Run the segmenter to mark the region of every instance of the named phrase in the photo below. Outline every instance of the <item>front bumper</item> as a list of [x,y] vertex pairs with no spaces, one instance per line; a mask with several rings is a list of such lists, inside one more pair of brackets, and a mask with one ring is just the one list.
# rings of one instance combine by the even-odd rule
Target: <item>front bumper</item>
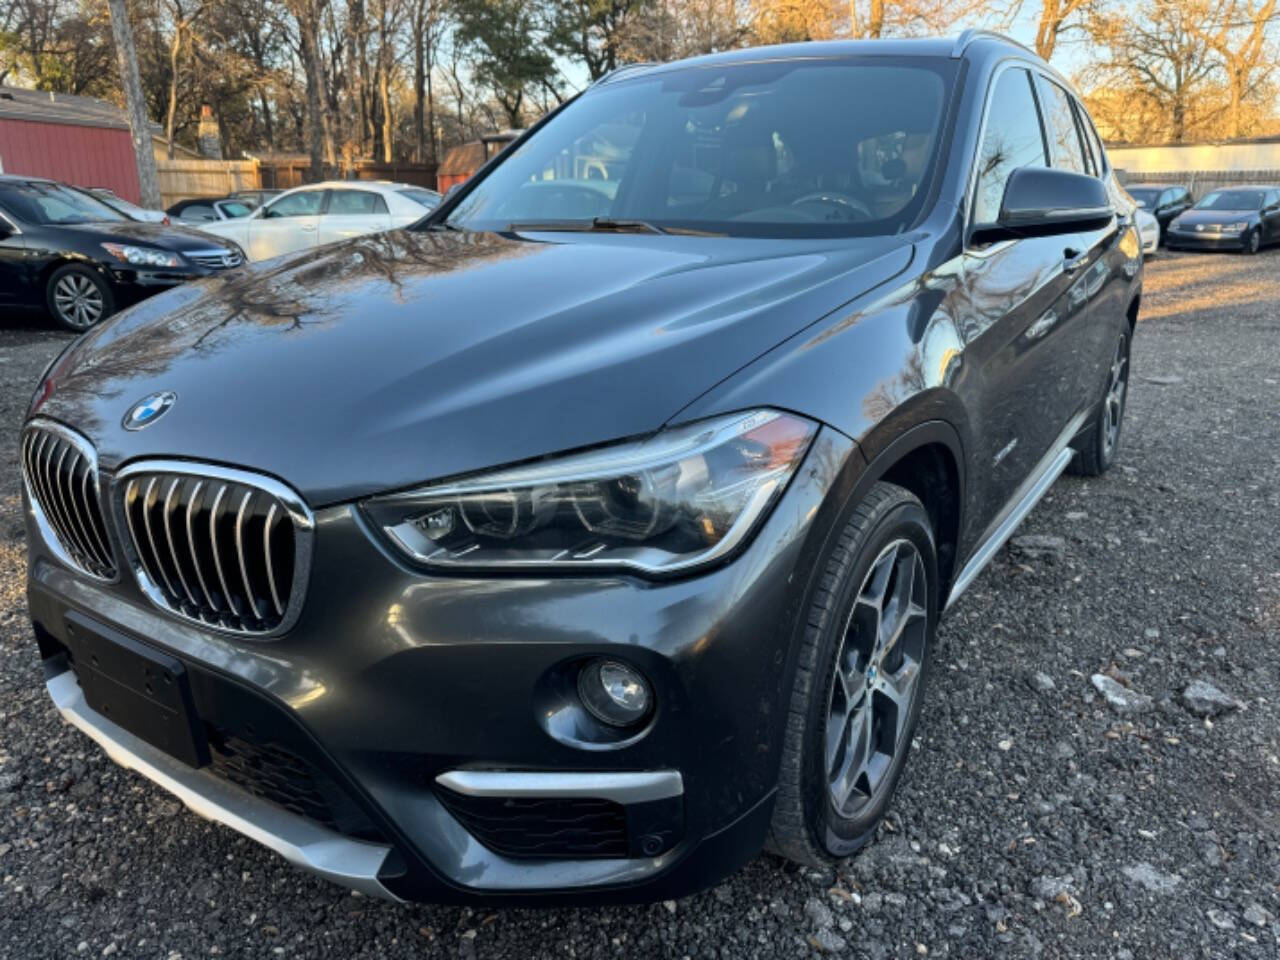
[[108,264],[104,269],[118,304],[125,305],[135,303],[161,292],[186,283],[223,273],[232,268],[214,268],[192,263],[178,268],[145,268],[123,265]]
[[[811,564],[833,522],[831,488],[861,460],[849,439],[824,428],[789,489],[741,556],[699,576],[659,583],[626,577],[428,577],[399,563],[348,505],[318,511],[307,604],[289,634],[269,640],[240,639],[187,623],[153,608],[126,569],[116,583],[96,583],[67,569],[41,542],[28,504],[31,549],[29,598],[52,695],[64,714],[118,759],[178,795],[188,806],[265,844],[299,865],[339,882],[391,898],[443,902],[637,901],[680,896],[711,884],[757,853],[769,824],[792,668],[793,632]],[[346,812],[322,823],[263,797],[171,759],[87,708],[67,664],[68,615],[83,615],[178,658],[191,675],[198,718],[219,736],[297,758]],[[516,855],[475,828],[475,797],[512,805],[533,796],[616,804],[626,825],[626,853],[577,858]],[[641,735],[605,745],[580,738],[553,679],[571,662],[602,655],[623,657],[646,673],[655,690],[658,709]]]
[[1166,236],[1166,246],[1179,249],[1224,250],[1241,250],[1244,244],[1244,233],[1207,233],[1170,230]]

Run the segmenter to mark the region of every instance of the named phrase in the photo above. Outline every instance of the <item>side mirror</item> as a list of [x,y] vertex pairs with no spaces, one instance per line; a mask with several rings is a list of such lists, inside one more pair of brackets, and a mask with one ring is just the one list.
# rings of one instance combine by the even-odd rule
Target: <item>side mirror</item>
[[456,193],[463,184],[460,182],[456,182],[449,187],[444,195],[446,199]]
[[1115,216],[1109,193],[1103,181],[1087,175],[1043,167],[1022,167],[1012,173],[1007,182],[997,223],[975,226],[973,239],[980,242],[1034,236],[1056,235],[1103,227]]

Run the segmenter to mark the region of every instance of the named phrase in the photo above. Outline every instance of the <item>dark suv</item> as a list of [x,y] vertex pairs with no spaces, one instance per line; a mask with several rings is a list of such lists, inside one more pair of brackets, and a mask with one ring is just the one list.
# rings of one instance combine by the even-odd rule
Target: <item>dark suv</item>
[[49,690],[66,719],[187,804],[327,877],[383,897],[448,901],[629,900],[677,896],[710,884],[767,846],[802,863],[823,863],[867,844],[892,795],[912,741],[937,623],[1064,469],[1101,475],[1117,455],[1142,267],[1131,203],[1114,180],[1091,120],[1064,80],[1024,48],[990,34],[949,39],[811,43],[618,70],[542,121],[416,226],[265,263],[150,300],[84,336],[42,377],[23,436],[31,611]]

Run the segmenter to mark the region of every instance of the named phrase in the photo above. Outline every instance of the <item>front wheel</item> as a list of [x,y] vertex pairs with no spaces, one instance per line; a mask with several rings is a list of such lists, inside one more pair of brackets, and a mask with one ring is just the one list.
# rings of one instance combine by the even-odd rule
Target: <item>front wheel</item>
[[777,796],[768,847],[796,862],[819,866],[850,855],[869,842],[892,797],[906,762],[922,700],[939,603],[935,541],[928,514],[914,494],[894,485],[877,482],[815,567],[816,588],[806,616],[786,724]]
[[1253,255],[1259,252],[1261,245],[1261,234],[1260,229],[1254,228],[1247,234],[1243,243],[1243,250],[1246,254]]
[[1106,385],[1101,405],[1090,427],[1074,444],[1077,454],[1070,466],[1071,473],[1087,476],[1100,476],[1113,466],[1121,435],[1126,404],[1130,353],[1128,327],[1120,333],[1113,358],[1107,372]]
[[50,277],[47,285],[46,300],[49,312],[62,327],[76,333],[84,332],[114,312],[114,300],[109,286],[96,272],[84,266],[69,264],[58,269]]

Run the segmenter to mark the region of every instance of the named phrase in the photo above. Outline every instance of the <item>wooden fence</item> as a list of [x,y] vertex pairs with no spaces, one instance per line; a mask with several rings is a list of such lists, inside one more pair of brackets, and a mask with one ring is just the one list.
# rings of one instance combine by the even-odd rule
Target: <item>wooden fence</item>
[[1158,171],[1128,171],[1117,169],[1117,174],[1122,183],[1134,186],[1145,183],[1156,183],[1187,186],[1195,200],[1216,189],[1253,184],[1280,184],[1280,170],[1274,169],[1250,170],[1207,170],[1162,172]]
[[[287,189],[312,182],[309,162],[258,160],[228,161],[197,158],[175,158],[171,160],[157,150],[157,168],[160,190],[165,208],[185,198],[223,196],[239,190],[266,188]],[[419,164],[387,164],[360,162],[350,169],[324,168],[324,178],[335,180],[388,180],[436,189],[435,166]]]
[[259,188],[258,164],[254,161],[225,161],[221,160],[157,157],[157,172],[161,195],[166,208],[179,200],[194,197],[224,196],[239,190]]

